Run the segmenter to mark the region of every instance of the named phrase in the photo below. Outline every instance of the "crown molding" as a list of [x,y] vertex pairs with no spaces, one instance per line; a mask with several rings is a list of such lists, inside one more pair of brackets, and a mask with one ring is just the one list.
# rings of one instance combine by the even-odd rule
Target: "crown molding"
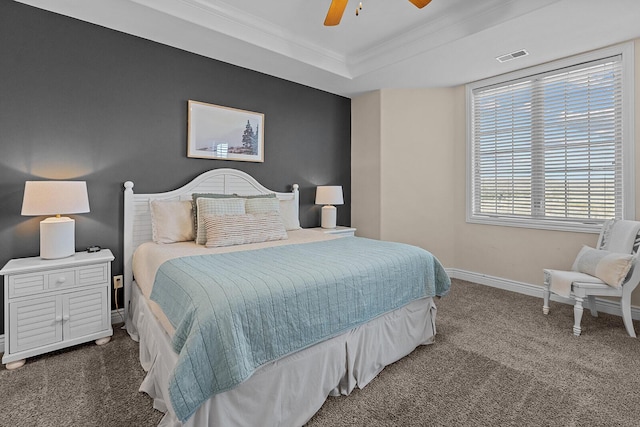
[[213,3],[206,0],[128,0],[132,2],[183,20],[236,39],[307,64],[345,78],[353,78],[346,65],[346,57],[308,41],[303,40],[297,35],[286,29],[231,5],[220,1]]
[[409,28],[382,42],[377,41],[368,47],[351,54],[341,54],[304,39],[289,30],[223,1],[199,0],[127,0],[132,2],[197,25],[207,29],[306,64],[350,80],[416,56],[497,25],[509,19],[526,14],[562,0],[540,0],[526,3],[516,0],[486,0],[482,2],[470,2],[463,10],[451,11],[447,9],[456,5],[446,6],[436,17]]
[[[455,13],[445,10],[434,18],[408,29],[394,37],[349,56],[347,62],[352,75],[355,78],[424,53],[476,33],[498,25],[505,21],[524,15],[562,0],[539,0],[535,2],[523,2],[516,0],[486,0],[482,2],[470,2],[463,11],[458,9]],[[503,12],[508,9],[508,13]]]

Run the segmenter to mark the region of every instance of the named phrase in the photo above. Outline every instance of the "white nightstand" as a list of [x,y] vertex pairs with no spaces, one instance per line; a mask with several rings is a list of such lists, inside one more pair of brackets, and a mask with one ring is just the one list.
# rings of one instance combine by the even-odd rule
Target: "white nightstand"
[[0,271],[0,275],[4,275],[5,351],[2,361],[8,370],[21,367],[29,357],[93,340],[98,344],[104,344],[109,341],[113,333],[110,320],[111,302],[111,290],[110,286],[111,266],[114,257],[110,250],[104,249],[96,253],[79,252],[70,257],[52,260],[46,260],[39,257],[12,259]]
[[337,235],[340,237],[347,237],[351,236],[351,237],[355,236],[356,228],[342,226],[338,226],[333,229],[328,229],[319,227],[311,228],[311,230],[322,232],[326,234],[330,234]]

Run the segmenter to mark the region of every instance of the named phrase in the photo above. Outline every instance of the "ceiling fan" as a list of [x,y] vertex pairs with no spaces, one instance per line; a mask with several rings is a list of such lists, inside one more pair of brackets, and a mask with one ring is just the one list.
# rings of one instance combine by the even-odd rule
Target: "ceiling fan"
[[[324,26],[334,26],[339,24],[344,12],[348,2],[348,0],[332,0],[331,4],[324,22]],[[429,4],[432,0],[408,0],[413,4],[420,9],[424,7]]]

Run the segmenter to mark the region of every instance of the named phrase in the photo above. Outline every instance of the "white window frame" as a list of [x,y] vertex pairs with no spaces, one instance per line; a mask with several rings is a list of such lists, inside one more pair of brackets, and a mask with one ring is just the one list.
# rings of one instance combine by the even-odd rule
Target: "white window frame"
[[622,130],[622,148],[623,170],[622,185],[623,219],[635,219],[635,169],[634,99],[635,94],[634,83],[634,45],[632,41],[622,44],[532,67],[471,83],[466,86],[467,157],[466,162],[467,179],[466,184],[466,222],[471,223],[540,229],[579,232],[599,233],[602,223],[555,221],[546,219],[501,217],[490,217],[473,214],[473,136],[472,121],[473,91],[478,88],[499,84],[535,75],[613,56],[622,55],[622,83],[623,87],[622,108],[623,119]]

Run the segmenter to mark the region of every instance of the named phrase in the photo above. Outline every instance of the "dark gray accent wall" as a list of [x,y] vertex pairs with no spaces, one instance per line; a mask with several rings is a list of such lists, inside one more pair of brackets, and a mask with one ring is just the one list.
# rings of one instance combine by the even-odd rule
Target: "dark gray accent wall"
[[[110,248],[116,256],[112,274],[122,274],[123,182],[131,179],[139,193],[167,191],[183,185],[206,170],[224,167],[241,169],[274,191],[288,191],[295,182],[301,187],[301,222],[304,228],[319,225],[319,207],[314,205],[315,185],[344,185],[345,205],[338,207],[338,224],[349,225],[350,211],[350,103],[348,99],[146,40],[7,0],[0,1],[0,266],[12,258],[39,255],[39,217],[22,217],[20,213],[25,180],[74,179],[87,181],[91,213],[72,216],[76,221],[76,246],[78,250],[94,245]],[[186,158],[187,104],[188,99],[264,113],[265,163],[237,162]]]

